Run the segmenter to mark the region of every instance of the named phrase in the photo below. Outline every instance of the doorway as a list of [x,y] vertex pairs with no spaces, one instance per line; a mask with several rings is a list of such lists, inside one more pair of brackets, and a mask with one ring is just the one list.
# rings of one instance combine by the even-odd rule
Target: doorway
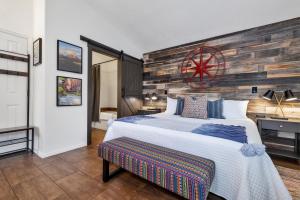
[[108,127],[108,123],[112,120],[116,119],[119,111],[118,106],[119,90],[120,90],[118,82],[119,70],[119,56],[112,53],[105,52],[98,48],[92,47],[94,48],[89,48],[89,76],[88,74],[89,82],[89,104],[90,108],[88,113],[90,117],[89,124],[88,140],[88,144],[90,144],[92,138],[97,138],[96,134],[100,132],[105,132]]
[[117,119],[118,97],[117,98],[118,90],[118,59],[98,52],[92,51],[92,69],[93,89],[94,87],[93,96],[92,123],[92,128],[100,129],[106,131],[108,127],[108,123],[112,120]]
[[[110,47],[83,36],[79,36],[81,40],[87,42],[88,48],[88,88],[87,119],[87,145],[91,144],[92,140],[92,136],[93,110],[98,111],[92,108],[94,107],[93,103],[100,101],[95,101],[94,94],[93,71],[93,52],[101,54],[106,57],[106,61],[110,62],[110,59],[117,63],[117,82],[117,117],[123,117],[133,115],[141,108],[142,104],[142,91],[143,61],[127,54],[122,51],[119,51]],[[100,109],[99,114],[102,113]]]

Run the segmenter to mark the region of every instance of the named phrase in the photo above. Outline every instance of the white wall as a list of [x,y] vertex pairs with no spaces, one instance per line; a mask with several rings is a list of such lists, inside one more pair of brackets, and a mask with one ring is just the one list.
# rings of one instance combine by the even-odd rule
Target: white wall
[[100,101],[100,108],[104,107],[108,107],[117,108],[117,71],[118,61],[114,61],[112,62],[106,63],[101,65],[101,76]]
[[[86,145],[87,139],[87,50],[87,43],[80,41],[80,34],[117,49],[123,49],[126,53],[140,57],[141,50],[136,47],[133,42],[128,39],[118,28],[111,25],[101,16],[101,12],[96,12],[83,0],[46,0],[46,39],[45,43],[46,47],[45,74],[46,74],[45,97],[45,142],[40,153],[43,157],[52,155]],[[59,71],[56,70],[56,43],[57,39],[72,43],[83,47],[83,74],[77,74]],[[56,75],[70,76],[83,79],[82,106],[76,107],[56,107]]]
[[21,34],[31,38],[32,37],[33,25],[33,0],[0,0],[0,27],[1,29],[5,29],[15,33]]
[[[101,12],[97,12],[88,4],[83,0],[0,0],[0,28],[28,37],[28,52],[32,55],[32,41],[40,36],[43,40],[43,63],[36,67],[32,67],[32,88],[31,107],[33,112],[32,117],[32,124],[38,127],[37,134],[39,138],[36,143],[36,152],[43,157],[51,155],[86,145],[86,140],[87,90],[87,44],[79,39],[81,34],[95,40],[135,56],[141,57],[142,50],[135,46],[133,41],[132,41],[116,27],[101,16]],[[83,74],[75,74],[64,72],[56,71],[56,42],[57,38],[83,47]],[[56,75],[64,75],[83,79],[83,105],[79,107],[56,107]]]
[[[44,152],[43,147],[44,149],[46,129],[45,123],[46,124],[45,117],[46,103],[45,99],[46,89],[46,56],[45,39],[46,35],[45,28],[45,0],[33,0],[33,26],[32,35],[34,40],[38,38],[42,38],[42,64],[32,68],[32,74],[33,80],[31,81],[32,85],[32,96],[31,101],[32,105],[31,107],[33,111],[32,123],[36,128],[36,135],[39,139],[36,139],[35,152],[39,154],[40,152]],[[32,44],[29,45],[32,46]]]

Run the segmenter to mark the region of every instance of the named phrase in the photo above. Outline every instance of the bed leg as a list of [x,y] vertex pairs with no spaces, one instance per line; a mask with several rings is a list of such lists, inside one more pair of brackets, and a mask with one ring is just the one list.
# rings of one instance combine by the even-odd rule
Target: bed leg
[[104,159],[103,160],[103,172],[102,176],[103,174],[102,178],[103,182],[108,182],[110,177],[109,170],[109,161],[108,161]]

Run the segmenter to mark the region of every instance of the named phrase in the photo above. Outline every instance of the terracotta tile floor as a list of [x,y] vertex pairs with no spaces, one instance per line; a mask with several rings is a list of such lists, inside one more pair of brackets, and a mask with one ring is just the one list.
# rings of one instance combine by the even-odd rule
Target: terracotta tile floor
[[[104,139],[104,131],[94,130],[92,136],[92,145],[54,156],[46,159],[42,159],[37,156],[26,154],[0,160],[0,199],[10,200],[10,199],[39,200],[47,199],[56,200],[79,199],[85,200],[89,199],[106,200],[123,200],[135,199],[137,200],[164,199],[168,200],[181,198],[127,172],[122,173],[115,178],[104,184],[101,180],[101,174],[102,162],[97,156],[97,144]],[[277,167],[292,195],[294,199],[300,199],[300,166],[282,161],[276,160]],[[221,199],[210,193],[208,199],[213,200]]]

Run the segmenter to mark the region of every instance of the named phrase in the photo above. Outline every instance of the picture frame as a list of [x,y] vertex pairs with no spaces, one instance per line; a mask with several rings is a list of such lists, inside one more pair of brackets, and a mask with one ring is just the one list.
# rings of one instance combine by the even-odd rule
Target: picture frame
[[58,107],[65,106],[81,106],[82,104],[82,79],[69,77],[61,76],[57,76],[57,81],[56,88],[57,92],[56,93],[57,99],[56,103]]
[[42,64],[42,38],[39,38],[33,42],[33,66],[36,66]]
[[66,42],[65,42],[61,40],[57,40],[57,70],[62,71],[70,72],[75,73],[82,74],[82,47]]

